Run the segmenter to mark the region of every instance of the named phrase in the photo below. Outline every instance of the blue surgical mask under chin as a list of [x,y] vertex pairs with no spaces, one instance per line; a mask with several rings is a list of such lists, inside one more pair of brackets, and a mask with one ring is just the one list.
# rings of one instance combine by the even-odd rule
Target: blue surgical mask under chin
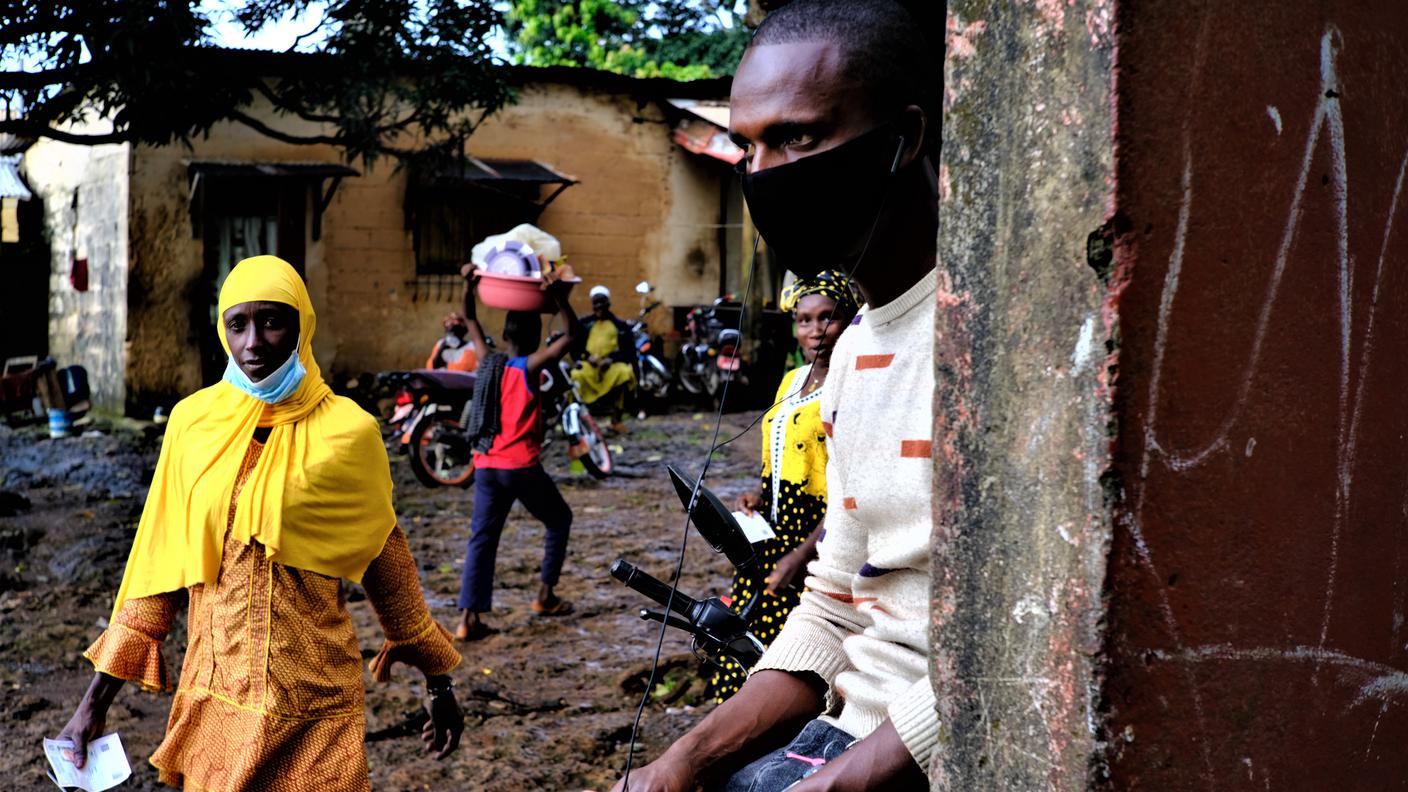
[[257,382],[251,381],[232,357],[229,357],[223,379],[243,392],[268,404],[276,404],[286,399],[295,393],[307,372],[295,350],[284,364],[267,377]]

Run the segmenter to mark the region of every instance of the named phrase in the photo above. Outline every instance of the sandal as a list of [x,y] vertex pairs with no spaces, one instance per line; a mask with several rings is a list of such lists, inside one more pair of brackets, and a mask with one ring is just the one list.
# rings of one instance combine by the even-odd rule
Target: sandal
[[462,625],[457,626],[455,633],[455,637],[456,641],[465,642],[472,642],[482,640],[497,634],[501,631],[496,628],[492,627],[483,622],[479,622],[467,629]]
[[575,609],[573,603],[569,600],[558,597],[555,597],[556,602],[551,605],[546,605],[535,599],[531,604],[531,609],[534,614],[542,616],[564,616],[573,613]]

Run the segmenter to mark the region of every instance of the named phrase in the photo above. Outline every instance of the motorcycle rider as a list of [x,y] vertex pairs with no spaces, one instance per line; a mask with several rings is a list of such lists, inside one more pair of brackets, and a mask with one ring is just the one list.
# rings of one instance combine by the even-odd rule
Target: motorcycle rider
[[435,343],[425,365],[426,369],[445,369],[453,371],[472,372],[477,369],[479,351],[473,341],[468,338],[469,331],[467,321],[461,313],[452,311],[444,318],[442,323],[445,335]]
[[630,324],[616,317],[611,310],[610,290],[598,283],[589,290],[593,313],[580,318],[585,334],[582,342],[574,349],[573,354],[578,363],[570,375],[578,383],[581,399],[589,408],[599,403],[609,410],[612,432],[623,435],[629,431],[623,421],[627,397],[636,389],[634,337]]

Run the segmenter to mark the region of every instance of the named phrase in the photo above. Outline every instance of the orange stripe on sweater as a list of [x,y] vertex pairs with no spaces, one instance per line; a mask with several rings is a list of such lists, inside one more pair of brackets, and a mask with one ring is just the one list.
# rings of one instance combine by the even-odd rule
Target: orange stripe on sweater
[[822,424],[825,433],[828,438],[833,437],[833,425],[829,422],[823,421]]
[[855,360],[855,370],[879,369],[890,366],[895,356],[894,354],[872,354],[870,355],[858,355]]
[[929,440],[905,440],[901,441],[900,454],[901,458],[929,458],[932,454],[932,442]]
[[855,498],[851,497],[844,497],[842,504],[844,509],[849,510],[853,510],[857,508],[857,504]]
[[841,602],[848,603],[854,602],[854,598],[848,594],[830,592],[818,589],[814,589],[823,595]]

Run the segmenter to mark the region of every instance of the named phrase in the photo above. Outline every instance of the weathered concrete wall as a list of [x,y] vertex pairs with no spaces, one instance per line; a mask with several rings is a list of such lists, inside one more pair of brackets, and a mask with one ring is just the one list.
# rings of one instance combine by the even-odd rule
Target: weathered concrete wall
[[[539,84],[520,88],[518,102],[490,118],[471,139],[470,152],[479,158],[536,159],[580,180],[545,210],[538,224],[560,238],[571,263],[587,284],[602,282],[614,291],[620,314],[633,314],[637,304],[632,288],[641,279],[650,279],[670,305],[703,302],[716,297],[719,258],[716,235],[720,185],[716,171],[674,145],[656,105],[575,85]],[[420,366],[439,330],[441,317],[460,302],[456,288],[416,288],[414,249],[403,211],[407,175],[385,160],[343,181],[324,216],[322,241],[307,240],[307,279],[320,316],[315,351],[326,374]],[[340,162],[339,153],[329,147],[284,145],[237,125],[221,125],[189,148],[140,148],[134,152],[132,195],[133,304],[130,330],[129,403],[168,402],[200,386],[201,368],[193,349],[200,330],[192,326],[190,301],[203,299],[203,244],[191,234],[186,161]],[[497,335],[501,318],[492,310],[484,317],[491,333]],[[583,312],[588,308],[585,287],[572,298]],[[295,122],[281,116],[270,123],[297,130]],[[253,113],[273,118],[267,107],[256,106]],[[657,312],[656,322],[668,322],[668,312]]]
[[1117,789],[1402,789],[1408,776],[1408,676],[1405,481],[1408,476],[1408,412],[1403,409],[1408,347],[1408,239],[1401,216],[1408,137],[1408,89],[1398,75],[1408,69],[1408,16],[1397,2],[1190,4],[1166,0],[1122,6],[1118,52],[1117,272],[1124,289],[1111,297],[1119,328],[1118,443],[1119,503],[1109,582],[1108,721],[1110,786]]
[[[127,144],[87,147],[41,139],[26,152],[23,168],[30,187],[43,201],[51,255],[49,302],[49,352],[61,366],[78,364],[87,368],[94,407],[120,412],[125,394],[127,305],[128,205],[130,148]],[[87,257],[89,285],[86,292],[77,292],[69,283],[73,257]],[[78,131],[96,133],[104,130],[94,127]]]
[[1112,153],[1109,111],[1112,49],[1106,2],[1075,10],[1061,3],[1014,4],[976,0],[950,0],[945,72],[945,111],[940,176],[940,280],[936,356],[936,482],[931,680],[938,696],[944,740],[931,773],[935,790],[1085,789],[1097,740],[1093,716],[1102,583],[1110,528],[1101,479],[1108,466],[1107,320],[1101,315],[1102,284],[1088,263],[1087,241],[1106,221]]

